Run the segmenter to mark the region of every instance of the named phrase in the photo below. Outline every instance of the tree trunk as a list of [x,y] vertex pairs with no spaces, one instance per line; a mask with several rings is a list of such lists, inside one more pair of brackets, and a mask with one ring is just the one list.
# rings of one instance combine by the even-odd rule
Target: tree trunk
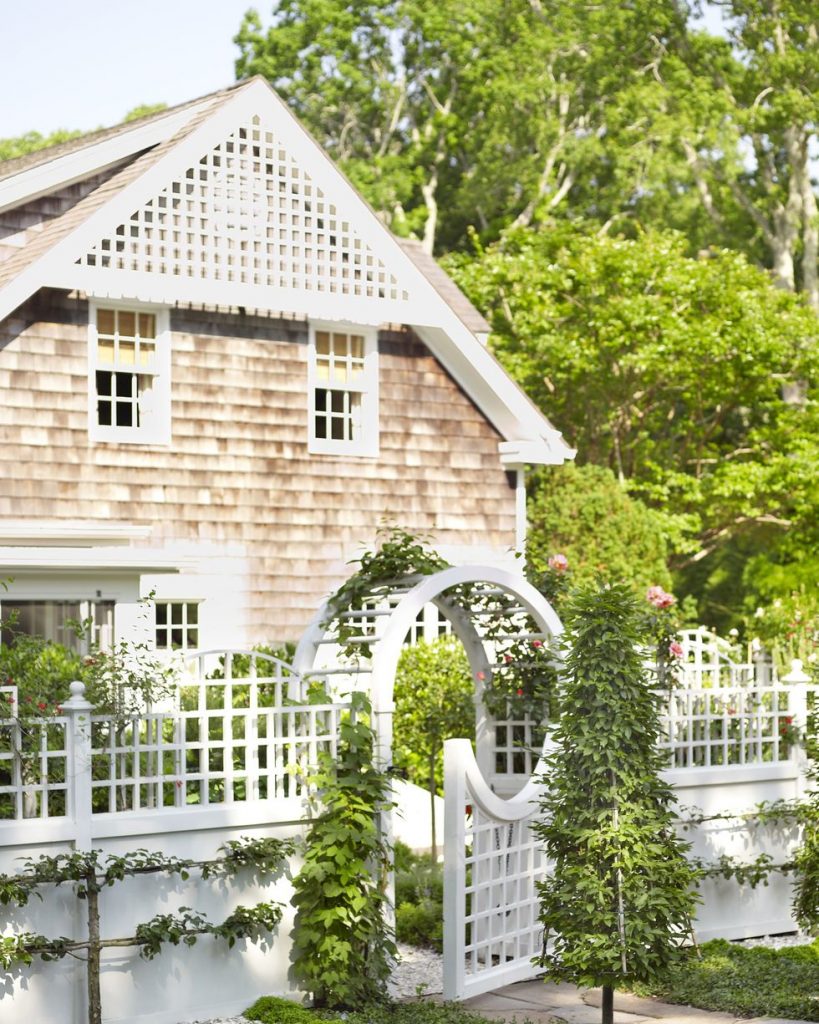
[[811,308],[819,313],[819,213],[817,209],[817,200],[812,185],[806,145],[805,159],[802,175],[803,219],[803,245],[802,282],[806,300]]
[[100,984],[100,935],[99,890],[93,868],[86,877],[87,894],[88,940],[87,979],[88,1007],[88,1024],[102,1024]]
[[613,1024],[613,996],[614,992],[612,986],[602,986],[601,1020],[602,1024]]

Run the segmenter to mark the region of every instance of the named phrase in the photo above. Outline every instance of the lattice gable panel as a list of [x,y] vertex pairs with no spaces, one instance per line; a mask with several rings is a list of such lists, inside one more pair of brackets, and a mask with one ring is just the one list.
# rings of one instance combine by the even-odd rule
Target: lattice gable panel
[[203,281],[266,287],[293,292],[321,293],[395,303],[408,302],[409,294],[333,202],[312,180],[308,171],[290,154],[278,131],[254,115],[168,184],[75,261],[79,266],[159,275]]

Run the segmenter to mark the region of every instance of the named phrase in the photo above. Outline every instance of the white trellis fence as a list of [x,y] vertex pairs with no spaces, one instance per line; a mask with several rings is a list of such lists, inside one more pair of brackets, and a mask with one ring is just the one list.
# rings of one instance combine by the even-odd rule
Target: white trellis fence
[[[341,717],[350,710],[347,700],[316,704],[288,699],[287,689],[302,693],[301,681],[289,665],[259,653],[242,650],[200,653],[192,659],[169,706],[124,719],[95,713],[76,682],[58,717],[28,720],[0,719],[0,873],[14,872],[19,857],[94,849],[121,856],[138,847],[198,861],[215,856],[220,845],[244,835],[288,837],[299,833],[306,816],[303,775],[322,751],[336,755]],[[278,900],[287,907],[277,935],[269,946],[245,943],[228,953],[213,943],[201,942],[191,949],[170,949],[150,964],[139,959],[136,950],[107,950],[102,969],[102,1004],[116,1008],[118,1020],[164,1024],[194,1017],[233,1016],[260,994],[289,991],[287,972],[292,918],[290,882],[283,878],[268,886],[250,877],[218,889],[191,881],[165,887],[152,878],[129,879],[117,899],[102,898],[103,926],[107,935],[133,934],[135,924],[183,905],[191,905],[222,921],[238,904]],[[56,964],[36,965],[0,982],[0,1018],[6,1024],[54,1024],[54,1007],[62,1007],[65,1024],[84,1020],[82,970],[67,960]],[[83,926],[75,902],[59,892],[42,904],[34,902],[16,914],[13,931],[70,936]],[[14,687],[4,687],[0,699],[18,696]],[[208,678],[208,671],[218,666],[220,678]]]
[[[819,688],[809,685],[798,661],[783,681],[754,664],[737,666],[720,647],[709,652],[699,635],[692,676],[685,675],[686,661],[676,686],[662,693],[668,780],[673,784],[683,819],[691,808],[719,817],[689,829],[684,835],[693,844],[692,855],[714,864],[723,853],[748,862],[765,853],[777,864],[788,862],[798,841],[797,829],[756,825],[749,815],[760,802],[802,797],[807,783],[804,743],[810,729]],[[500,733],[494,773],[487,779],[481,772],[468,740],[449,740],[445,745],[444,996],[459,1000],[538,973],[530,959],[541,951],[542,931],[538,923],[537,883],[547,868],[529,830],[537,808],[539,768],[524,781],[505,755],[512,723],[494,723]],[[701,887],[703,901],[694,924],[699,938],[738,938],[795,930],[791,912],[791,880],[777,872],[767,886],[754,889],[723,878],[706,880]],[[504,763],[514,769],[503,779]],[[534,760],[535,751],[527,751],[528,764]]]

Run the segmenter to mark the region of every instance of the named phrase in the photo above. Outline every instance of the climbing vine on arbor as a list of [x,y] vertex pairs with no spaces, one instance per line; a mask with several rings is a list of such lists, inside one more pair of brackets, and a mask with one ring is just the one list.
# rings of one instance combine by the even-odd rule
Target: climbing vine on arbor
[[28,933],[0,938],[0,966],[6,971],[31,963],[36,958],[48,962],[71,956],[85,960],[87,966],[88,1024],[102,1024],[100,981],[101,953],[103,949],[138,946],[143,959],[153,959],[165,944],[193,946],[200,936],[209,935],[224,940],[232,947],[238,939],[258,939],[275,931],[283,913],[281,904],[264,902],[251,907],[238,906],[222,923],[212,923],[203,915],[185,906],[176,913],[160,914],[136,926],[133,936],[103,938],[101,932],[99,893],[129,877],[152,875],[176,876],[186,881],[194,870],[199,872],[203,880],[228,878],[243,870],[253,870],[259,877],[276,878],[294,847],[291,841],[264,837],[231,841],[220,847],[221,856],[211,860],[191,861],[140,849],[122,856],[103,856],[99,850],[47,856],[25,861],[22,873],[0,876],[0,904],[25,906],[33,896],[42,899],[42,886],[70,884],[77,898],[86,902],[87,938],[77,940],[62,936],[54,938]]
[[352,693],[350,714],[341,724],[337,757],[323,753],[309,779],[316,816],[311,820],[304,848],[304,864],[294,881],[293,976],[298,985],[311,995],[316,1007],[353,1008],[386,999],[386,984],[396,949],[385,920],[388,903],[386,887],[390,853],[381,830],[379,816],[388,809],[389,778],[373,764],[374,734],[368,720],[370,708],[366,694]]
[[339,644],[347,658],[370,657],[371,646],[362,635],[360,613],[388,594],[391,586],[408,577],[429,575],[449,567],[449,563],[428,547],[423,536],[415,535],[395,525],[382,526],[376,533],[376,550],[366,552],[351,564],[359,567],[332,596],[329,601],[330,614],[323,626],[334,626]]

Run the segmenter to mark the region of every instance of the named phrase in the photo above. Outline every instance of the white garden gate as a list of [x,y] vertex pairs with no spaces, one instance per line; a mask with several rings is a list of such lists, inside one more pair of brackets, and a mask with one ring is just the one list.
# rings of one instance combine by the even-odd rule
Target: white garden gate
[[[748,862],[764,854],[776,865],[788,862],[799,839],[796,828],[756,825],[750,813],[761,802],[796,799],[805,794],[807,780],[804,741],[811,725],[808,710],[817,695],[796,661],[789,676],[779,681],[763,659],[745,663],[732,658],[728,646],[700,629],[683,635],[683,657],[678,684],[663,693],[667,778],[674,786],[683,821],[696,809],[711,818],[687,830],[684,837],[693,843],[692,855],[713,864],[724,854]],[[543,928],[539,926],[537,884],[549,867],[530,831],[537,809],[539,766],[526,781],[514,772],[505,785],[499,777],[500,757],[489,777],[480,768],[468,740],[454,739],[445,742],[444,997],[460,1000],[540,973],[532,961],[542,950]],[[766,886],[741,886],[734,879],[708,878],[701,886],[703,901],[695,921],[696,937],[733,939],[792,931],[797,927],[791,916],[792,883],[788,875],[774,872]]]

